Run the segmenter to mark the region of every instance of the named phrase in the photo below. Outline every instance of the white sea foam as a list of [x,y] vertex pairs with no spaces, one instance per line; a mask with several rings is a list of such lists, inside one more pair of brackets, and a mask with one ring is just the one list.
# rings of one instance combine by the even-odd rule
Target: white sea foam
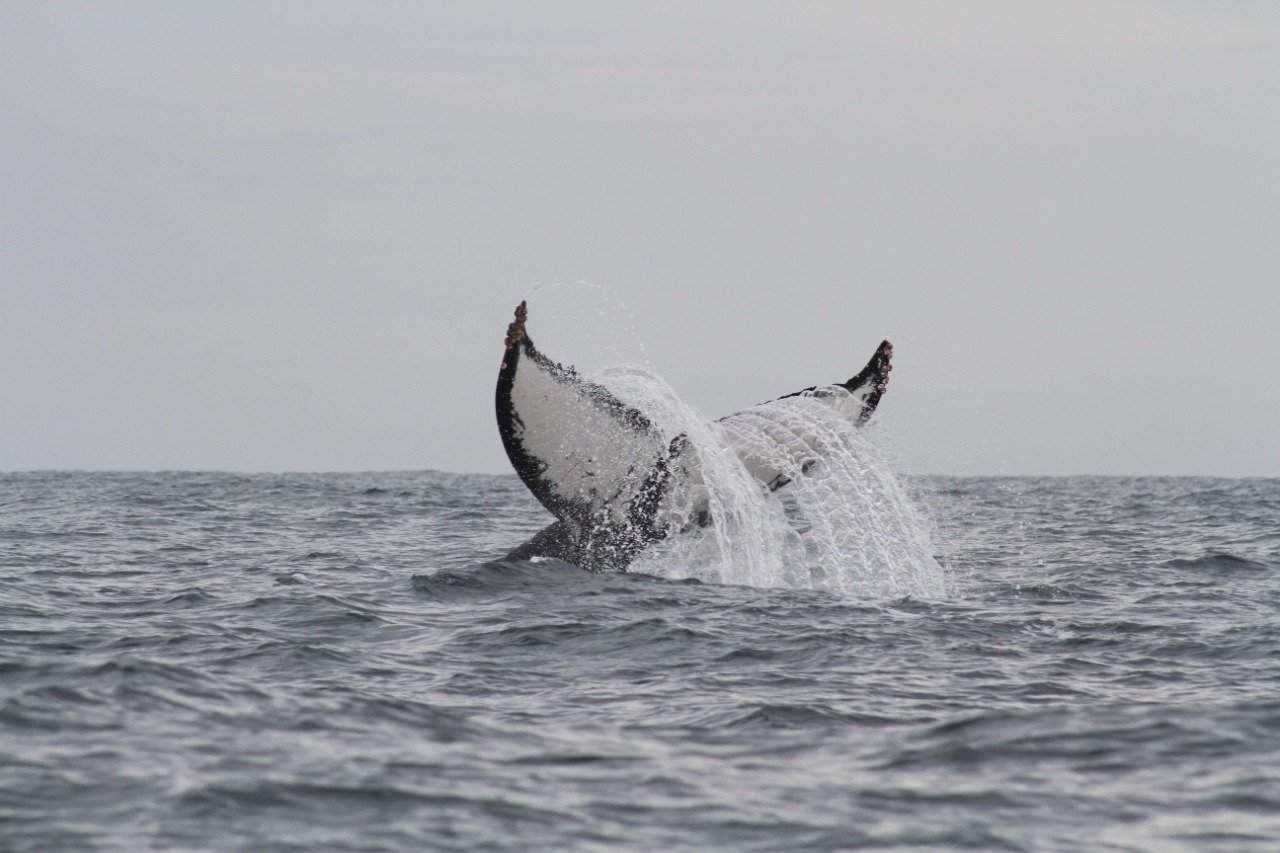
[[[813,589],[861,599],[909,597],[935,599],[946,595],[946,572],[935,558],[928,520],[912,502],[885,458],[852,423],[846,392],[837,389],[775,401],[719,421],[708,421],[687,404],[661,378],[641,368],[625,367],[607,369],[598,380],[645,413],[668,435],[687,434],[686,473],[667,508],[674,527],[685,530],[646,552],[631,570],[675,578],[691,577],[718,583]],[[792,478],[790,483],[772,493],[750,471],[760,469],[763,465]],[[700,508],[709,512],[713,524],[701,528],[694,523]]]

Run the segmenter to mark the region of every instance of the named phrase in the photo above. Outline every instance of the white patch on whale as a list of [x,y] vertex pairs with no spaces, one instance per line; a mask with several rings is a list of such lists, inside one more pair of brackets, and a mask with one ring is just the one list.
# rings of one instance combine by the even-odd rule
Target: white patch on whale
[[654,428],[628,423],[615,407],[602,404],[600,399],[584,392],[584,385],[560,366],[524,353],[516,366],[510,401],[518,417],[513,431],[527,453],[541,464],[540,476],[552,492],[564,501],[588,505],[592,512],[607,512],[618,523],[626,522],[626,507],[658,458],[665,457],[668,441]]

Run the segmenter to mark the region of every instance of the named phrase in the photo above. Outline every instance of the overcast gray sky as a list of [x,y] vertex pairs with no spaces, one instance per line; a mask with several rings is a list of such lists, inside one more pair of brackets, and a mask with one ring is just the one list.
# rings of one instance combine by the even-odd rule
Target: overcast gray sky
[[878,430],[908,470],[920,472],[1280,475],[1280,3],[1268,2],[720,3],[4,3],[0,33],[0,468],[420,469],[507,472],[491,403],[504,330],[514,304],[530,293],[530,333],[549,354],[591,370],[620,359],[645,361],[709,417],[814,383],[844,379],[888,336],[898,351]]

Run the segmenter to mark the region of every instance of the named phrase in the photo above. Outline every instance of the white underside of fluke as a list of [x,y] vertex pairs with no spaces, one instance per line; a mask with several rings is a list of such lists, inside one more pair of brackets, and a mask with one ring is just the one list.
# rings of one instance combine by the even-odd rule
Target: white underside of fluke
[[771,417],[771,411],[779,407],[823,406],[851,422],[856,420],[865,408],[864,400],[872,389],[864,388],[852,393],[837,384],[762,404],[726,417],[718,422],[731,447],[751,474],[762,483],[771,487],[779,486],[779,478],[793,479],[818,462],[828,450],[823,436],[795,430],[792,421]]
[[656,428],[627,422],[615,399],[612,406],[593,394],[594,386],[557,374],[549,367],[522,353],[516,368],[511,391],[512,408],[517,418],[513,431],[527,453],[541,465],[540,477],[560,499],[587,505],[593,513],[607,513],[613,522],[626,523],[628,506],[656,464],[667,455],[668,442]]
[[686,448],[672,460],[673,479],[669,499],[660,508],[676,529],[689,525],[708,509],[703,470],[703,456],[718,447],[738,458],[746,472],[764,488],[775,489],[813,469],[831,448],[829,434],[808,428],[824,421],[786,416],[788,412],[812,408],[831,413],[852,424],[863,414],[866,397],[874,390],[869,385],[851,392],[838,385],[822,386],[799,394],[777,399],[711,422],[704,422],[705,430],[680,419],[686,405],[661,381],[641,369],[618,368],[608,371],[604,380],[611,390],[640,409],[665,429],[663,442],[684,431],[694,447]]

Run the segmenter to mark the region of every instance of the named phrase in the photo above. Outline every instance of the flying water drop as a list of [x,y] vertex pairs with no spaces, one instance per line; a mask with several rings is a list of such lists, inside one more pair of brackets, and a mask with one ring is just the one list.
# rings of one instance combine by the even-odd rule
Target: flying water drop
[[[843,389],[830,387],[756,407],[717,421],[706,421],[663,380],[645,369],[627,366],[605,370],[598,379],[620,397],[644,412],[668,435],[685,434],[688,443],[680,458],[685,473],[668,499],[666,510],[673,534],[634,562],[631,570],[673,578],[693,578],[719,583],[823,590],[849,598],[876,599],[909,597],[933,600],[947,595],[946,572],[935,558],[928,520],[912,501],[882,454],[857,427],[849,409],[858,405]],[[772,491],[751,471],[781,471]]]

